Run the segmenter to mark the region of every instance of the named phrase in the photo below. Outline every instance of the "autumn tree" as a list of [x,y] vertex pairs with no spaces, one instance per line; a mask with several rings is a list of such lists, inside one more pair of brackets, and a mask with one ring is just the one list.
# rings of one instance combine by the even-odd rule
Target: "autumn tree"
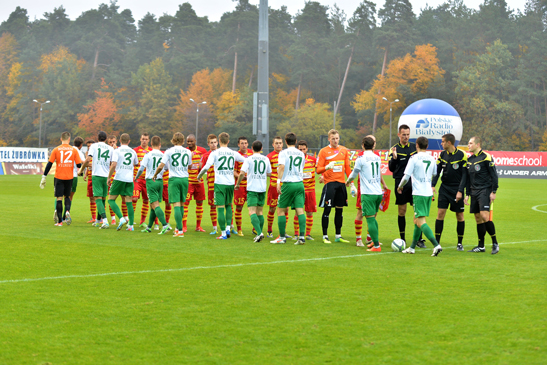
[[101,89],[95,91],[96,95],[96,99],[91,103],[83,106],[87,113],[78,114],[78,118],[79,122],[78,127],[85,132],[85,135],[90,136],[94,136],[99,131],[104,131],[108,134],[115,133],[119,133],[119,127],[120,115],[116,106],[113,93],[110,89],[111,85],[107,84],[103,78],[101,81]]
[[11,129],[7,122],[7,118],[2,117],[4,114],[11,98],[8,94],[9,91],[13,96],[13,90],[10,84],[9,76],[13,65],[18,62],[18,44],[14,36],[7,32],[4,32],[0,38],[0,131],[0,139],[6,141],[11,140],[10,135],[10,131]]

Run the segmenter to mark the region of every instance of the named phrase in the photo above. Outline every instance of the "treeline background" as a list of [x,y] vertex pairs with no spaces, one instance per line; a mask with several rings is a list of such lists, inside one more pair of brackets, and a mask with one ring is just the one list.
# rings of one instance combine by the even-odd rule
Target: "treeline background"
[[[373,2],[362,1],[351,14],[310,1],[293,17],[285,8],[269,10],[270,68],[270,137],[292,130],[312,147],[318,147],[320,136],[333,126],[336,100],[336,125],[346,146],[356,148],[364,134],[376,133],[379,148],[387,148],[389,139],[389,104],[382,99],[392,100],[394,127],[403,110],[414,101],[429,97],[445,100],[458,110],[464,125],[463,142],[473,135],[482,136],[486,148],[494,150],[547,150],[547,0],[528,0],[522,13],[511,11],[504,0],[487,0],[476,10],[467,8],[461,0],[449,1],[435,8],[429,7],[417,14],[408,0],[387,0],[379,10]],[[196,107],[189,99],[208,104],[200,106],[198,143],[204,145],[207,134],[228,131],[235,141],[242,134],[252,140],[252,94],[256,89],[258,30],[258,8],[245,0],[234,1],[234,10],[224,14],[218,22],[210,22],[205,14],[197,15],[189,3],[180,4],[174,15],[149,14],[135,21],[130,9],[120,9],[115,1],[84,12],[76,20],[70,20],[63,7],[55,8],[41,19],[30,21],[26,10],[19,7],[0,26],[0,145],[19,146],[38,146],[39,102],[52,101],[43,106],[42,116],[46,147],[57,145],[60,133],[65,130],[84,137],[93,137],[99,129],[112,133],[129,132],[135,142],[143,131],[169,140],[174,130],[189,134],[195,131]]]

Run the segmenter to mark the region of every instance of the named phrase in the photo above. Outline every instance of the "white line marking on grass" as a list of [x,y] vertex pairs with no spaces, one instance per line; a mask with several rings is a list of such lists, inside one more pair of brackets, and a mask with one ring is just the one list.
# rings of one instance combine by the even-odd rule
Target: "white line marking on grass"
[[538,207],[545,206],[547,206],[547,204],[543,204],[541,205],[537,205],[531,208],[533,209],[533,210],[544,213],[547,213],[547,211],[542,210],[538,209]]
[[[320,261],[338,259],[352,258],[368,256],[369,257],[375,257],[380,255],[393,254],[398,252],[389,252],[373,253],[350,255],[327,257],[309,258],[305,259],[285,260],[265,262],[257,262],[234,264],[230,264],[210,266],[200,266],[183,268],[165,269],[119,272],[100,273],[96,274],[71,275],[50,277],[4,280],[0,281],[0,284],[15,283],[40,281],[79,278],[105,277],[108,276],[127,275],[153,273],[175,272],[197,270],[211,269],[228,268],[248,266],[267,265],[292,263],[307,262]],[[532,240],[530,241],[524,241],[500,243],[500,245],[509,244],[536,243],[537,242],[547,242],[547,240]],[[452,249],[456,247],[448,247]]]

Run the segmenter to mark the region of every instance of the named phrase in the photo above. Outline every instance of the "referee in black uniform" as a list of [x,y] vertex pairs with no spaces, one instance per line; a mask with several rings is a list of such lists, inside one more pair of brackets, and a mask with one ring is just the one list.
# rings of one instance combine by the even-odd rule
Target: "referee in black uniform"
[[[416,146],[413,142],[409,142],[410,132],[410,126],[403,124],[399,127],[398,138],[399,136],[399,143],[390,148],[388,166],[395,180],[395,189],[396,191],[404,175],[405,169],[411,156],[417,153]],[[413,205],[412,188],[411,179],[404,187],[401,194],[396,194],[396,201],[395,203],[398,207],[398,225],[400,234],[400,238],[406,242],[405,236],[407,203]],[[417,246],[421,248],[425,248],[425,242],[420,234],[420,237]]]
[[[439,243],[441,237],[444,225],[444,219],[448,208],[456,214],[457,224],[457,238],[458,236],[457,251],[464,251],[462,243],[465,229],[464,210],[464,202],[462,197],[466,183],[467,154],[463,151],[455,148],[455,136],[452,134],[446,134],[442,136],[442,145],[444,149],[437,160],[437,175],[432,178],[432,186],[434,193],[441,171],[442,171],[441,185],[439,189],[437,201],[438,203],[438,212],[435,227],[435,233],[436,239]],[[457,193],[461,193],[458,199]]]
[[468,143],[469,151],[474,154],[468,158],[466,184],[467,195],[465,199],[467,205],[469,196],[471,196],[470,213],[474,213],[477,224],[477,230],[479,241],[478,246],[467,252],[485,252],[484,239],[486,232],[491,236],[492,242],[492,249],[491,254],[497,254],[499,251],[499,246],[497,241],[494,223],[490,219],[490,209],[491,203],[495,200],[498,187],[498,176],[492,156],[481,149],[481,141],[479,137],[475,136],[470,139]]

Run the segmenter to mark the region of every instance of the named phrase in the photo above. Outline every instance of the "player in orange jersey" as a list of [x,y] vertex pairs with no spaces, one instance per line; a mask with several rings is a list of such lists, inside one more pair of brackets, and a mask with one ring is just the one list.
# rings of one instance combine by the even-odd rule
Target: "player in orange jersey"
[[205,199],[205,190],[203,180],[198,180],[197,177],[202,166],[202,156],[207,153],[206,149],[197,145],[196,137],[192,134],[189,134],[186,139],[187,147],[192,153],[192,160],[188,168],[189,178],[188,183],[189,181],[188,191],[184,205],[183,229],[183,233],[187,233],[187,221],[190,201],[194,198],[196,202],[196,226],[195,231],[200,232],[206,232],[201,226],[201,224],[203,213],[203,203]]
[[[267,155],[271,165],[272,171],[270,178],[270,183],[267,194],[267,204],[269,208],[267,219],[268,224],[267,237],[269,238],[273,238],[273,224],[275,216],[278,203],[278,199],[279,195],[277,191],[277,182],[278,176],[277,172],[278,162],[278,158],[279,152],[283,151],[283,139],[278,136],[273,138],[273,145],[274,150]],[[288,209],[287,211],[286,219],[288,222]],[[286,237],[291,237],[287,235]]]
[[[313,226],[313,213],[317,211],[317,207],[315,191],[315,169],[316,161],[315,157],[308,155],[308,146],[306,141],[300,140],[297,144],[298,149],[303,152],[306,158],[304,168],[304,177],[303,181],[305,190],[305,206],[304,206],[306,214],[306,240],[314,240],[310,233]],[[299,233],[299,226],[298,217],[295,213],[294,221],[293,222],[295,235],[293,239],[297,240]]]
[[[145,222],[148,214],[149,208],[149,203],[147,193],[145,175],[145,171],[138,180],[136,178],[134,185],[133,200],[134,208],[136,211],[136,204],[140,196],[142,195],[142,201],[140,227],[147,227]],[[142,133],[140,140],[141,144],[134,149],[137,154],[139,161],[139,165],[136,165],[134,169],[134,177],[136,177],[138,170],[140,166],[140,163],[145,155],[153,149],[149,145],[150,138],[148,133]]]
[[[239,185],[239,189],[234,192],[234,202],[236,206],[235,213],[235,221],[237,228],[237,232],[238,236],[244,236],[242,229],[242,213],[243,207],[247,199],[247,181],[246,177],[243,177]],[[253,151],[248,148],[248,141],[246,137],[242,136],[238,140],[239,153],[245,158],[249,156],[253,155]],[[235,162],[234,173],[235,180],[237,181],[240,173],[241,168],[243,164],[239,162]]]
[[[217,211],[216,207],[214,203],[214,178],[215,180],[214,166],[211,166],[207,173],[207,194],[208,204],[210,207],[210,216],[213,227],[213,231],[209,234],[214,235],[218,234],[217,233]],[[207,138],[207,142],[210,150],[203,154],[201,162],[201,166],[205,165],[209,156],[212,152],[218,148],[218,141],[217,136],[213,134],[209,134]]]
[[346,179],[345,176],[351,175],[351,169],[349,159],[349,151],[344,147],[339,145],[340,138],[338,130],[331,129],[328,133],[329,146],[324,148],[319,152],[317,161],[316,170],[317,174],[322,174],[325,184],[322,192],[319,206],[324,208],[322,219],[323,242],[330,244],[328,237],[328,233],[329,217],[332,207],[335,207],[335,225],[336,231],[335,242],[350,243],[341,237],[341,230],[343,223],[343,207],[347,205],[347,189],[345,183]]
[[70,198],[74,176],[74,166],[80,167],[82,162],[78,150],[69,144],[71,135],[68,131],[61,134],[61,140],[62,144],[54,149],[51,154],[47,165],[41,180],[40,188],[44,189],[46,182],[47,176],[54,162],[56,163],[56,167],[54,183],[55,195],[57,199],[56,212],[57,210],[57,219],[56,226],[62,226],[63,214],[63,196],[64,198],[66,213],[66,222],[69,226],[72,220],[70,216],[70,212],[71,202]]

